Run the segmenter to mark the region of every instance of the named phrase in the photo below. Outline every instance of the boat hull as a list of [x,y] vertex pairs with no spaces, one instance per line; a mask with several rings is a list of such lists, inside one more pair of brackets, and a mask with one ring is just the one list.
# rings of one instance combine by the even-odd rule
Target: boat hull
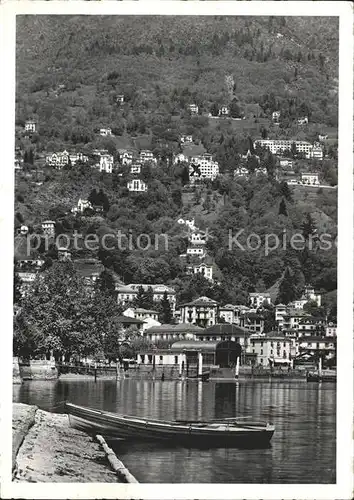
[[127,417],[111,413],[88,409],[74,405],[66,405],[69,414],[70,426],[92,434],[102,434],[109,438],[115,438],[129,440],[140,440],[172,442],[184,446],[234,446],[253,447],[258,446],[262,447],[268,445],[274,433],[274,427],[270,425],[264,426],[253,424],[236,425],[224,423],[204,424],[191,423],[179,424],[171,422],[152,420],[146,420],[134,417]]

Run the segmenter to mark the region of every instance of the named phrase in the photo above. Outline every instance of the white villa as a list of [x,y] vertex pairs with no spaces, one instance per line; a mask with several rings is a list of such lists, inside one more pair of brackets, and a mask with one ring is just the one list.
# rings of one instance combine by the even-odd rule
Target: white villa
[[146,192],[148,189],[147,184],[143,181],[140,179],[133,179],[127,183],[127,187],[130,192]]

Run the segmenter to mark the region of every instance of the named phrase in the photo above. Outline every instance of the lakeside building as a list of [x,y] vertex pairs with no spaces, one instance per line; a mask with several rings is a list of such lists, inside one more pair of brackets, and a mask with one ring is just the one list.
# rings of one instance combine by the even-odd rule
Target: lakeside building
[[247,312],[245,313],[240,315],[239,326],[240,326],[251,332],[260,334],[263,333],[264,329],[264,318],[262,315],[252,312]]
[[206,328],[205,327],[211,326],[215,324],[218,316],[218,302],[205,296],[201,296],[193,301],[179,305],[180,315],[180,321],[183,323],[187,323],[192,324]]
[[133,179],[127,183],[127,187],[130,192],[146,192],[148,189],[147,184],[143,181],[140,179]]
[[252,333],[245,329],[233,324],[223,323],[216,323],[216,324],[207,328],[196,333],[196,339],[203,341],[231,341],[236,342],[245,348]]
[[323,156],[323,153],[321,146],[313,146],[310,142],[304,141],[276,139],[273,140],[269,139],[257,139],[254,144],[254,147],[260,146],[268,149],[274,154],[282,153],[291,150],[293,144],[295,144],[296,150],[299,153],[303,153],[308,160],[314,158],[314,153],[313,151],[315,147],[315,158],[319,160],[320,152],[321,150]]
[[27,119],[25,123],[24,130],[27,132],[36,132],[37,127],[37,123],[36,121],[32,119]]
[[251,308],[253,308],[257,309],[266,304],[270,305],[271,303],[271,297],[269,293],[267,292],[251,292],[253,293],[249,293],[249,303]]
[[255,354],[256,356],[256,363],[265,366],[274,365],[272,366],[283,365],[291,365],[291,354],[292,340],[288,338],[284,338],[283,336],[251,336],[249,339],[249,343],[247,349],[248,353]]
[[336,342],[337,338],[335,337],[307,336],[309,337],[303,337],[298,340],[299,352],[301,354],[305,352],[314,355],[318,354],[320,352],[324,353],[327,357],[334,357],[336,353]]
[[196,156],[191,157],[190,160],[189,170],[190,182],[193,184],[196,180],[200,180],[207,179],[214,180],[219,174],[219,167],[218,162],[212,160],[212,154],[204,153],[204,154]]
[[151,286],[153,293],[153,298],[154,302],[159,302],[163,299],[165,291],[167,293],[167,297],[170,303],[171,308],[173,313],[176,305],[176,293],[174,289],[163,284],[134,284],[125,285],[117,284],[115,289],[117,293],[117,299],[118,303],[128,306],[133,302],[137,295],[138,291],[140,287],[146,292]]
[[147,329],[152,327],[162,325],[158,320],[158,312],[154,310],[151,310],[143,308],[139,308],[129,307],[123,313],[123,315],[129,317],[134,318],[140,320],[144,322],[143,327],[142,326],[144,332]]
[[154,342],[161,340],[167,341],[186,340],[196,340],[198,334],[203,332],[203,328],[187,323],[181,323],[175,325],[165,324],[153,326],[144,331],[144,335],[149,341]]

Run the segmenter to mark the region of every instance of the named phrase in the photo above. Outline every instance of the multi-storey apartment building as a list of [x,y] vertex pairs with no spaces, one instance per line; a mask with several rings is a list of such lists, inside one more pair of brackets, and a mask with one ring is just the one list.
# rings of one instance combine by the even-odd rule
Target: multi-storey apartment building
[[[314,146],[310,142],[304,141],[297,141],[281,139],[273,139],[275,140],[267,139],[259,139],[255,141],[254,146],[261,146],[266,148],[270,150],[274,154],[283,153],[283,152],[291,150],[293,144],[295,144],[298,153],[303,153],[307,159],[313,158],[314,152],[313,154]],[[316,158],[318,157],[321,147],[316,145],[315,148]]]
[[179,306],[180,314],[180,322],[185,323],[194,324],[201,327],[207,327],[216,324],[218,315],[218,302],[209,298],[205,296],[203,296],[191,302],[183,304]]
[[212,160],[212,154],[204,153],[206,154],[190,157],[190,163],[189,170],[190,182],[192,183],[196,180],[210,179],[213,180],[219,175],[219,167],[218,162]]
[[264,366],[282,364],[290,364],[291,356],[292,340],[281,336],[252,336],[249,339],[247,348],[247,352],[257,355],[256,362]]
[[116,285],[117,299],[118,303],[125,305],[130,305],[136,297],[138,293],[140,286],[145,291],[151,287],[153,292],[153,298],[154,302],[159,302],[163,299],[165,291],[167,293],[167,297],[170,303],[172,311],[176,310],[175,309],[176,301],[176,293],[174,289],[165,285],[161,284],[138,284],[134,283],[132,284],[124,285],[118,284]]

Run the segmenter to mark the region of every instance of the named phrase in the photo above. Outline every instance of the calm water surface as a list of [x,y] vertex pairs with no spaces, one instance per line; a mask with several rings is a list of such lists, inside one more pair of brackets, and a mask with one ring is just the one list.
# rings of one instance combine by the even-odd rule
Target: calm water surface
[[336,425],[336,393],[334,384],[321,384],[301,382],[288,382],[242,381],[229,383],[165,381],[145,381],[125,379],[116,381],[33,381],[14,386],[13,401],[39,405],[43,410],[60,411],[55,405],[64,400],[114,412],[165,419],[188,419],[232,417],[236,415],[260,417],[274,423],[276,429],[269,448],[252,450],[219,448],[215,449],[190,449],[154,443],[125,443],[121,441],[109,442],[119,457],[140,482],[259,483],[335,483]]

